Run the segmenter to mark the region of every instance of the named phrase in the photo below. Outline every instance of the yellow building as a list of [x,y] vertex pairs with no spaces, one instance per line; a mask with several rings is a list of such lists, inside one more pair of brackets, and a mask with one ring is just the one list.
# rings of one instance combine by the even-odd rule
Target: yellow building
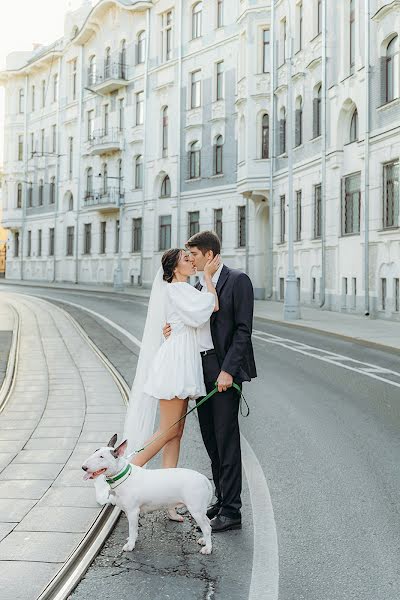
[[2,182],[3,174],[0,170],[0,277],[4,277],[5,275],[6,246],[8,235],[8,231],[1,227],[2,219],[2,186],[3,180]]

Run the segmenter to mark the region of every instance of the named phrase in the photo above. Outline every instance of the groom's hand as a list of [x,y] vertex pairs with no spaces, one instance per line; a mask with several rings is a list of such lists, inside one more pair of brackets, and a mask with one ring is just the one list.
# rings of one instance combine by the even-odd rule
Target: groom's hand
[[170,335],[171,335],[172,331],[171,325],[167,323],[164,327],[163,330],[163,335],[166,340]]
[[219,392],[223,392],[227,391],[228,388],[232,387],[233,381],[233,377],[228,373],[224,371],[221,371],[217,381],[218,389]]

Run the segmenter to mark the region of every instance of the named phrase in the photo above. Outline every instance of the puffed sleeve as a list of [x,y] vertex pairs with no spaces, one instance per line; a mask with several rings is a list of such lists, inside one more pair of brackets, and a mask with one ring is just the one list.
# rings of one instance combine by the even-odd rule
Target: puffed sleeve
[[185,324],[192,327],[199,327],[207,322],[214,310],[215,304],[215,295],[209,292],[203,292],[198,290],[189,284],[185,283],[168,284],[168,292],[172,303]]

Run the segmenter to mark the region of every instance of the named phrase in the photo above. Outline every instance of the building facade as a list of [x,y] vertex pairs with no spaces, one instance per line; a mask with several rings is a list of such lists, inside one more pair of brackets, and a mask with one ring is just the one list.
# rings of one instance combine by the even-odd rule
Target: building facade
[[2,220],[2,195],[3,177],[2,168],[0,168],[0,277],[5,277],[6,257],[6,250],[7,246],[8,232],[1,226]]
[[7,66],[0,79],[6,88],[5,169],[3,224],[8,228],[7,278],[108,284],[121,278],[125,285],[150,285],[165,248],[182,245],[189,236],[200,229],[213,228],[221,235],[224,261],[249,273],[258,298],[283,299],[288,266],[289,226],[294,236],[294,267],[301,302],[335,310],[365,312],[388,318],[400,318],[399,156],[400,152],[400,0],[348,0],[338,3],[331,0],[210,0],[185,2],[181,0],[101,0],[95,3],[84,2],[79,10],[66,14],[64,37],[51,46],[9,56]]

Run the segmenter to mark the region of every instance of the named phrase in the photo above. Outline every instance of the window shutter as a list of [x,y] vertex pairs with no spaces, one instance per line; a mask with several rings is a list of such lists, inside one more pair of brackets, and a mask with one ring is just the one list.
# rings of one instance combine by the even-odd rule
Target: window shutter
[[318,119],[318,98],[314,98],[313,101],[313,138],[316,138],[318,135],[318,124],[319,126]]
[[387,66],[387,60],[386,56],[380,58],[380,95],[381,105],[385,104],[387,101],[387,80],[386,76]]
[[301,143],[301,135],[300,137],[301,129],[301,110],[296,110],[295,113],[295,147],[299,146]]

